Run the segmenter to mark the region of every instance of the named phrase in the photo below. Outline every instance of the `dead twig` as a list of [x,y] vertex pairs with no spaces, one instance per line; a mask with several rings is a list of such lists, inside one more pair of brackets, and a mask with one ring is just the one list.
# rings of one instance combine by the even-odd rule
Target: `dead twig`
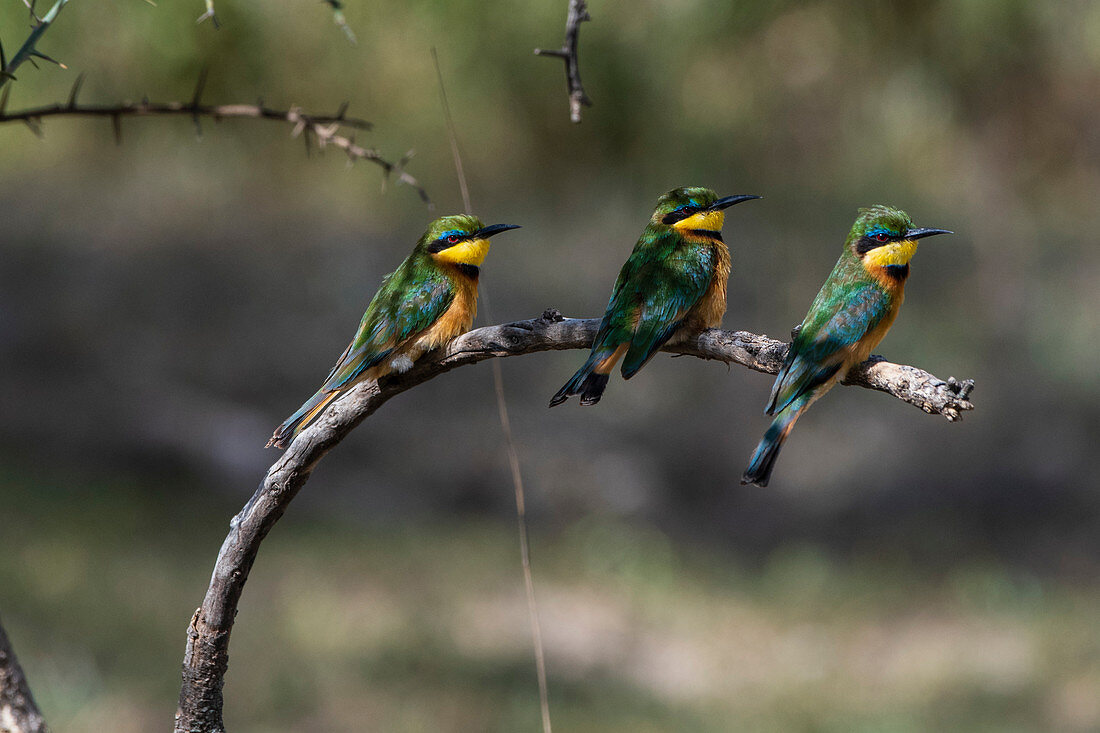
[[[319,419],[301,433],[271,467],[251,499],[230,522],[230,530],[221,547],[206,595],[190,623],[182,673],[183,680],[175,724],[176,733],[224,732],[222,686],[228,665],[228,644],[238,602],[262,540],[286,510],[319,461],[354,428],[393,396],[458,367],[488,359],[556,350],[589,348],[599,327],[599,319],[567,319],[552,310],[535,319],[475,329],[454,340],[444,349],[425,355],[407,372],[361,383],[333,403]],[[896,365],[875,356],[851,372],[846,383],[884,391],[927,412],[958,420],[962,411],[974,409],[968,398],[974,382],[943,381],[916,367]],[[747,332],[712,329],[663,348],[666,352],[736,363],[761,372],[778,373],[789,345],[784,342]]]
[[559,49],[535,49],[535,55],[557,57],[565,60],[566,76],[570,107],[570,118],[573,123],[581,123],[581,106],[592,106],[592,102],[585,92],[580,76],[578,56],[578,40],[580,23],[591,20],[585,0],[570,0],[567,17],[565,37],[563,44]]
[[65,116],[110,118],[117,142],[121,140],[121,118],[126,117],[185,115],[193,118],[197,133],[201,135],[200,119],[205,118],[217,121],[235,118],[277,120],[292,124],[292,136],[303,136],[308,152],[314,148],[323,149],[330,146],[342,150],[351,162],[366,160],[382,168],[385,178],[391,177],[415,190],[421,199],[430,206],[431,202],[426,192],[417,179],[404,170],[405,159],[396,163],[387,160],[377,150],[358,145],[353,138],[340,134],[340,129],[369,130],[372,125],[368,121],[346,116],[347,102],[333,115],[315,115],[304,112],[300,108],[278,109],[265,106],[262,101],[256,104],[205,105],[200,101],[205,84],[205,73],[200,78],[190,102],[177,101],[157,103],[144,99],[139,102],[125,102],[113,105],[81,105],[76,101],[84,78],[79,76],[74,84],[67,102],[12,112],[6,112],[8,97],[6,88],[0,98],[0,123],[22,122],[37,135],[41,136],[43,118]]

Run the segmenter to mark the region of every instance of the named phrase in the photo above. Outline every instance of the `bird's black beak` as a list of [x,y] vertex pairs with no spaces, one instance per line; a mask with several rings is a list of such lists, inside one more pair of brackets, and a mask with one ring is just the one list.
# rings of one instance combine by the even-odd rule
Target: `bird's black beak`
[[474,238],[488,238],[504,231],[521,228],[517,225],[497,224],[484,227],[474,232]]
[[904,239],[913,240],[935,235],[944,234],[953,234],[954,232],[948,230],[932,228],[913,228],[906,231]]
[[718,200],[706,209],[710,211],[722,210],[744,201],[762,198],[756,195],[736,195],[722,198]]

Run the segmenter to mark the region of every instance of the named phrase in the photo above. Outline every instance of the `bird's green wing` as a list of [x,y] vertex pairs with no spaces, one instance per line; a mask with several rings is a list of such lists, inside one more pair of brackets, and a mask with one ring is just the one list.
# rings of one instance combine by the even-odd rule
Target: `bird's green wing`
[[454,288],[445,275],[422,268],[414,268],[407,262],[386,278],[365,312],[355,336],[329,375],[322,389],[326,391],[339,390],[349,385],[366,370],[380,363],[411,340],[425,331],[448,309],[454,298]]
[[622,366],[622,375],[628,379],[640,370],[664,343],[673,335],[687,312],[704,295],[713,275],[716,256],[711,247],[677,247],[683,240],[675,233],[669,232],[658,235],[636,248],[621,271],[595,343],[629,344]]
[[766,414],[774,414],[834,376],[841,368],[846,350],[853,346],[878,324],[888,311],[890,298],[884,291],[869,282],[842,286],[827,283],[815,302],[792,343],[783,366],[774,384]]

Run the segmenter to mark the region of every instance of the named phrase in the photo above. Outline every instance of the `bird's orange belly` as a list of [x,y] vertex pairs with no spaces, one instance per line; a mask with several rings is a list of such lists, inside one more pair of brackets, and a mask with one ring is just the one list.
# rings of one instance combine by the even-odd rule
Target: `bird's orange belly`
[[715,242],[717,259],[709,285],[701,298],[688,312],[684,320],[683,330],[695,332],[711,328],[719,327],[727,308],[727,285],[731,267],[729,251],[724,244]]
[[427,351],[441,347],[460,335],[470,330],[476,311],[476,287],[460,289],[450,307],[418,338],[413,342],[413,347],[421,350],[417,356]]

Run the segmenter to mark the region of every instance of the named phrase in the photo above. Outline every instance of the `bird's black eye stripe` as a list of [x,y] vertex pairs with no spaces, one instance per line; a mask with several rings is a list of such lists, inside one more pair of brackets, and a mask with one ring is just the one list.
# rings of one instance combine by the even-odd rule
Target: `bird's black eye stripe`
[[872,250],[894,241],[898,241],[900,236],[879,231],[863,235],[856,243],[856,250],[859,255],[863,255]]
[[689,205],[685,205],[677,208],[671,212],[665,215],[662,219],[662,223],[669,225],[693,215],[699,211],[697,207]]
[[462,241],[470,238],[472,234],[458,234],[451,232],[433,241],[429,246],[429,253],[437,253],[453,246]]

